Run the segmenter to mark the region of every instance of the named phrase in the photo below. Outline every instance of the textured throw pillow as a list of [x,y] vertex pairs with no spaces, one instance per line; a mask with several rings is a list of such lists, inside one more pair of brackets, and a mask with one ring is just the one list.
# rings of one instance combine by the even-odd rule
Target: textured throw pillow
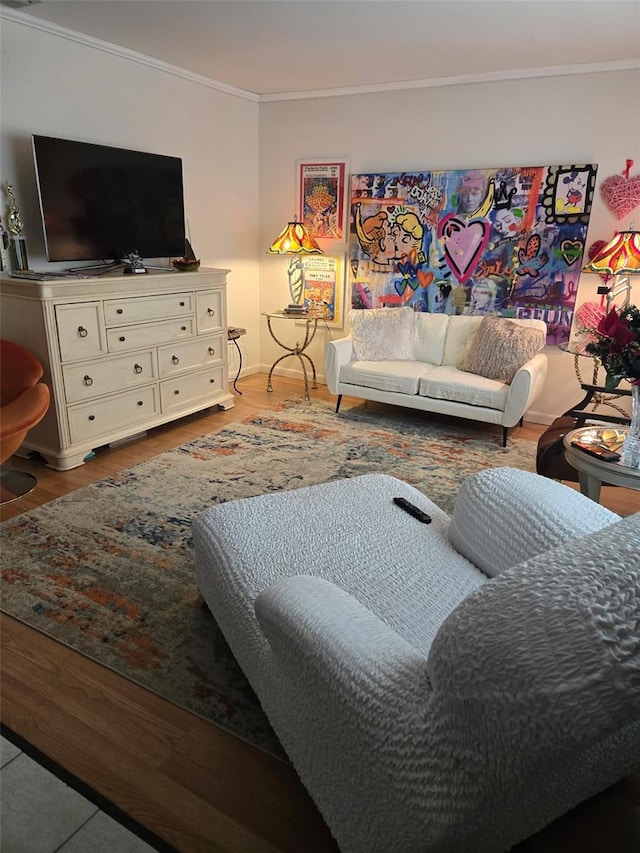
[[505,383],[510,384],[518,370],[544,346],[544,333],[538,329],[528,328],[503,318],[485,315],[478,330],[472,338],[460,364],[461,370]]
[[352,310],[349,314],[353,351],[352,361],[403,360],[415,360],[415,313],[410,307],[390,308]]

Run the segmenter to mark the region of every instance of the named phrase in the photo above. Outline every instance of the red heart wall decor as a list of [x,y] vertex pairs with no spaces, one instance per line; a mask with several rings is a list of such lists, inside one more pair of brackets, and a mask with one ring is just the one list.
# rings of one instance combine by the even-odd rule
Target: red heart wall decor
[[597,240],[590,245],[588,249],[588,254],[589,260],[593,260],[601,251],[607,245],[607,241],[603,240]]
[[616,175],[606,178],[601,185],[600,190],[603,200],[619,221],[640,205],[640,175],[629,178],[629,171],[633,164],[633,160],[627,160],[627,167],[621,175]]
[[[591,261],[603,250],[608,243],[604,240],[598,240],[592,243],[588,249],[588,257],[590,261]],[[607,273],[598,273],[603,281],[603,282],[607,283],[612,276]]]
[[[607,240],[597,240],[590,245],[587,251],[588,256],[591,262],[604,248],[607,244]],[[599,272],[598,274],[605,284],[609,284],[609,279],[614,278],[607,272]]]

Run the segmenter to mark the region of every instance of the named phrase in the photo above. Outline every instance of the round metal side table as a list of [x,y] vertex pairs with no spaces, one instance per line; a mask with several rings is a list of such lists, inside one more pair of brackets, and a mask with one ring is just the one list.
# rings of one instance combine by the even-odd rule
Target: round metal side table
[[[318,317],[305,313],[287,313],[283,311],[273,311],[262,314],[266,317],[269,332],[271,337],[286,353],[278,358],[272,365],[268,374],[267,391],[272,391],[272,375],[276,366],[285,359],[292,357],[297,357],[301,365],[304,379],[304,390],[305,400],[310,400],[307,367],[307,362],[312,372],[312,388],[317,389],[316,369],[312,359],[305,351],[312,341],[317,331]],[[281,340],[275,333],[272,326],[272,321],[277,319],[290,321],[294,320],[303,321],[305,325],[305,334],[301,343],[298,339],[292,347]]]

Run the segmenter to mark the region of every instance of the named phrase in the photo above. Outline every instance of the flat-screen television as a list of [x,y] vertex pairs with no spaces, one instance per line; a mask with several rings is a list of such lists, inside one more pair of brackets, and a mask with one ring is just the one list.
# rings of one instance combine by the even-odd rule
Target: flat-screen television
[[180,158],[70,140],[33,135],[33,147],[40,206],[48,261],[117,261],[133,252],[143,258],[165,258],[185,255],[185,235],[182,166]]

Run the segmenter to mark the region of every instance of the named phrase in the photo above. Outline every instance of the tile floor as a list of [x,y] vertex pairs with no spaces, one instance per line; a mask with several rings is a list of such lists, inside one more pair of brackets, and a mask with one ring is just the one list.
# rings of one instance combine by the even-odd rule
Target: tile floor
[[150,846],[26,754],[4,737],[0,737],[0,850],[4,853],[117,853],[152,853],[156,848]]

